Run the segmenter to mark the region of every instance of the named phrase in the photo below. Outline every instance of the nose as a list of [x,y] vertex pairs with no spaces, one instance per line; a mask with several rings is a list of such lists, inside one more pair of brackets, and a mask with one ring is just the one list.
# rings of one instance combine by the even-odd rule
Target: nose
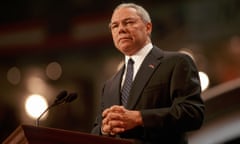
[[126,26],[122,24],[119,24],[118,33],[125,33],[126,31]]

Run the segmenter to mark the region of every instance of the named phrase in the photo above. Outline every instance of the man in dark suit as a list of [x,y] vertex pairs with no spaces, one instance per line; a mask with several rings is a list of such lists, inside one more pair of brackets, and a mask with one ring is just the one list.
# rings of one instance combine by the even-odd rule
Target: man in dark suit
[[[148,12],[141,6],[131,3],[125,3],[119,5],[114,11],[109,25],[116,48],[125,55],[125,65],[110,79],[105,83],[102,94],[101,105],[101,109],[91,133],[95,134],[122,138],[133,139],[140,143],[149,144],[183,144],[187,143],[186,132],[200,128],[203,122],[204,116],[204,105],[200,95],[201,93],[200,81],[198,75],[198,71],[192,59],[188,56],[180,53],[164,51],[153,45],[150,37],[152,29],[152,24]],[[126,88],[131,90],[125,93],[125,79],[129,79],[127,70],[129,58],[132,61],[131,80],[126,80],[131,85]],[[127,93],[127,97],[122,97]]]

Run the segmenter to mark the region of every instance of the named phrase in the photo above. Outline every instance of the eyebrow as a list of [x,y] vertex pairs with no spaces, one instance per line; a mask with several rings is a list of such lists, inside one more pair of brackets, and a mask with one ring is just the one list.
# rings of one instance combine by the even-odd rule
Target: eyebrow
[[[130,17],[126,17],[128,18],[124,18],[124,19],[120,21],[123,22],[121,21],[133,20],[137,20],[137,18]],[[112,27],[110,26],[117,23],[118,22],[114,21],[109,23],[109,27]]]

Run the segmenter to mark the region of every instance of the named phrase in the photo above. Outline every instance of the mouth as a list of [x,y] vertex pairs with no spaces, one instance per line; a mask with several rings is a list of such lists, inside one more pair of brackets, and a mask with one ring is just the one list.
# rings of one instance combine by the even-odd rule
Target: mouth
[[122,37],[124,38],[119,38],[118,42],[122,42],[127,41],[132,39],[128,37]]

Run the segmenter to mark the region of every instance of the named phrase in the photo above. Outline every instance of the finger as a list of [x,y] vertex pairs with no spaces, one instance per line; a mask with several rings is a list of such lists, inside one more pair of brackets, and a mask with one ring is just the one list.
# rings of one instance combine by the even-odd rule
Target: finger
[[123,115],[119,113],[114,112],[110,112],[106,115],[107,116],[103,118],[102,121],[102,125],[109,124],[109,121],[113,121],[117,120],[118,121],[122,121],[123,119]]
[[111,131],[110,134],[111,135],[113,136],[117,134]]
[[102,123],[102,125],[108,124],[108,118],[104,117],[106,118],[103,118]]
[[110,112],[110,108],[105,109],[102,113],[102,117],[106,117],[106,115]]
[[122,106],[115,105],[113,106],[109,109],[113,112],[117,112],[122,113],[125,111],[125,108]]
[[118,127],[111,129],[110,135],[111,134],[116,135],[116,134],[124,132],[126,130],[123,128],[119,128]]
[[108,126],[109,124],[112,129],[115,128],[124,128],[125,126],[124,122],[120,120],[112,120],[108,122]]
[[124,129],[123,124],[121,121],[111,121],[110,123],[109,121],[110,131],[110,135],[115,135],[119,133],[121,133],[125,131],[125,127]]
[[124,107],[122,106],[114,105],[109,108],[106,108],[102,113],[102,117],[106,117],[107,114],[111,112],[120,111],[122,111],[120,110]]
[[111,127],[110,125],[102,125],[102,131],[105,133],[110,133],[112,128]]
[[115,112],[112,112],[108,113],[108,115],[104,118],[107,119],[108,121],[115,120],[122,120],[123,119],[123,115],[121,113]]

